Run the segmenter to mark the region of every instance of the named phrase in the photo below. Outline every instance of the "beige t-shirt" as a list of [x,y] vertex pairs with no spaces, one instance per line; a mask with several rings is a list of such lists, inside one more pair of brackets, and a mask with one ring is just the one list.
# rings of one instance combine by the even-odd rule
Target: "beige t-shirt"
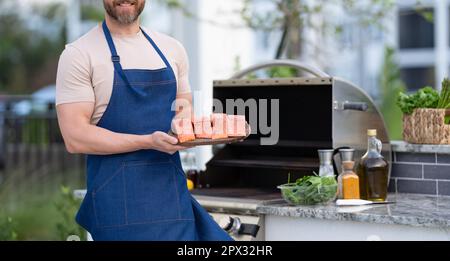
[[[60,57],[58,68],[56,84],[56,105],[80,102],[91,102],[96,104],[90,123],[95,124],[99,121],[106,109],[111,97],[114,77],[114,69],[109,48],[101,26],[97,26],[74,42],[67,45]],[[112,35],[123,69],[157,69],[166,67],[164,62],[141,31],[134,36],[124,36]],[[176,40],[164,34],[143,28],[146,33],[150,36],[169,61],[177,79],[177,94],[190,93],[188,74],[189,67],[187,54],[183,46]]]

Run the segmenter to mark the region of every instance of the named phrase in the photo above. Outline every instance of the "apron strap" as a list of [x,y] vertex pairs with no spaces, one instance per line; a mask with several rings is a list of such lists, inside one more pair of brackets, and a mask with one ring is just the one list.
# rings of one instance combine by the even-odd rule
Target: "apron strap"
[[[129,81],[125,73],[124,72],[120,62],[120,57],[118,54],[109,29],[107,26],[105,21],[103,21],[102,26],[109,48],[111,52],[111,58],[115,69],[127,85],[131,86]],[[144,35],[151,44],[165,64],[167,68],[167,69],[172,70],[172,68],[164,55],[156,44],[145,31],[140,28]]]
[[168,61],[165,56],[153,40],[142,28],[140,28],[144,35],[151,44],[165,64],[168,69],[172,70],[170,63]]
[[120,57],[117,53],[111,34],[107,26],[105,21],[103,21],[102,27],[109,47],[111,52],[111,58],[116,72],[118,73],[128,86],[131,86],[129,81],[126,75],[123,71],[123,69],[120,62]]

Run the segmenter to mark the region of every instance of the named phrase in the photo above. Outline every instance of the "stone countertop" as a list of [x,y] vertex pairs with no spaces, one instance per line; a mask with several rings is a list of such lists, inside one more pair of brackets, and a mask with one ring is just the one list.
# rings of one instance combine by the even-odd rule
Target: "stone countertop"
[[446,154],[450,154],[450,145],[442,145],[420,144],[412,144],[402,141],[392,141],[391,144],[392,151],[397,152],[401,152],[422,153],[431,153]]
[[256,211],[260,214],[281,216],[299,218],[311,218],[328,220],[365,222],[379,224],[387,224],[404,225],[416,227],[421,227],[445,229],[450,229],[450,197],[439,197],[415,194],[392,194],[388,196],[388,201],[393,201],[396,203],[383,205],[349,206],[337,206],[333,203],[326,206],[290,206],[283,200],[268,201],[258,206]]

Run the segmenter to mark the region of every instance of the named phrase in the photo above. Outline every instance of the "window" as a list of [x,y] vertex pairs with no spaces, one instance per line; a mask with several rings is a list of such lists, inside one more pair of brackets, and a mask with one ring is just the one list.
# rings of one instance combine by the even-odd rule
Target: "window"
[[[434,24],[426,20],[421,14],[414,10],[399,10],[399,41],[400,49],[417,48],[434,48]],[[433,9],[427,9],[426,12],[433,12]]]
[[435,86],[435,71],[434,67],[418,67],[416,68],[402,68],[401,71],[401,77],[402,79],[405,83],[408,91],[415,91],[423,87],[428,86]]

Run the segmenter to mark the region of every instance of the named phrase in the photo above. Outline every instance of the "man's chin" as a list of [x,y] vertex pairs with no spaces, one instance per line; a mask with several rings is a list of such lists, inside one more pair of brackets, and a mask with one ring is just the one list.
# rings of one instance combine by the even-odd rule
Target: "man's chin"
[[136,3],[137,4],[121,5],[105,5],[105,8],[109,16],[121,24],[126,25],[134,23],[138,18],[143,9],[144,5],[140,5]]
[[119,17],[118,15],[116,20],[121,24],[126,25],[131,24],[137,20],[137,17],[133,15],[120,15]]

